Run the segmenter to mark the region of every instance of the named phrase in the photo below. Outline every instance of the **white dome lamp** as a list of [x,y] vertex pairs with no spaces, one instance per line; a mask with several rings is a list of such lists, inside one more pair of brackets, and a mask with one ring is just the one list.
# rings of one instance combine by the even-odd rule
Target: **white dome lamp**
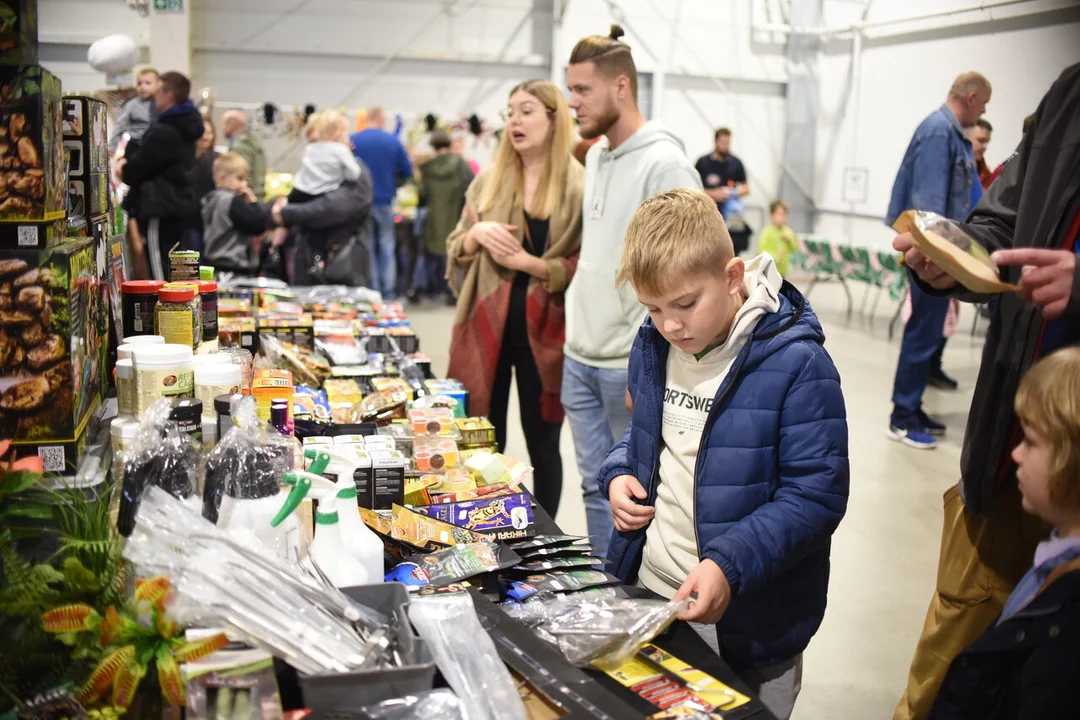
[[130,75],[132,70],[139,61],[139,48],[135,41],[127,35],[116,34],[100,38],[89,47],[88,54],[88,63],[94,69],[107,75],[107,83],[120,86],[126,81],[130,82]]

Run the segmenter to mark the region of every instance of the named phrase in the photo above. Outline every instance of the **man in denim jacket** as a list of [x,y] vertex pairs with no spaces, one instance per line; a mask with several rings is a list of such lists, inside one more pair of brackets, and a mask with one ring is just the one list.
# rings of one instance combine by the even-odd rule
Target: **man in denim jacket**
[[[967,72],[956,78],[943,105],[928,116],[917,128],[908,147],[894,183],[886,223],[890,225],[907,209],[932,212],[956,221],[965,221],[972,208],[972,186],[979,182],[972,147],[963,130],[976,124],[990,99],[991,89],[988,79],[977,73]],[[935,435],[944,434],[945,426],[927,415],[921,408],[922,397],[928,383],[932,358],[940,343],[949,303],[948,298],[930,296],[911,283],[912,314],[905,327],[894,384],[893,407],[888,436],[911,447],[928,449],[936,447]]]

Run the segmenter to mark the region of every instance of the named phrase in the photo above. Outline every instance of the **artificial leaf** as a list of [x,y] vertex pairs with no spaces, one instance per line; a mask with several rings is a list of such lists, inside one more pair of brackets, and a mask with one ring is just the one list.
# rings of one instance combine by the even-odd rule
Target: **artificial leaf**
[[135,657],[135,646],[127,645],[114,651],[101,660],[79,693],[76,699],[83,704],[87,705],[96,701],[113,685],[113,681],[121,667],[126,667]]
[[91,606],[82,603],[61,606],[42,614],[42,626],[45,631],[51,633],[71,633],[96,629],[100,625],[101,617]]
[[185,688],[180,673],[179,667],[175,658],[168,648],[163,648],[157,655],[156,662],[159,685],[161,689],[162,695],[168,704],[175,707],[181,707],[185,705]]
[[21,470],[12,472],[5,473],[0,481],[0,495],[9,495],[23,492],[39,482],[42,475],[35,473]]
[[20,501],[16,502],[12,502],[10,506],[0,514],[0,521],[6,521],[9,516],[13,516],[44,520],[51,520],[54,516],[52,507],[45,503],[30,501]]

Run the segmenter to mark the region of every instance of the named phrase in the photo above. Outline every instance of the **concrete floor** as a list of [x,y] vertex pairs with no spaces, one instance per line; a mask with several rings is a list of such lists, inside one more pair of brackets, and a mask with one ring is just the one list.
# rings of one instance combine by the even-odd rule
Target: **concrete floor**
[[[927,391],[924,407],[949,425],[947,436],[935,451],[913,450],[885,438],[892,385],[900,338],[887,339],[887,326],[895,305],[884,296],[873,320],[856,312],[848,319],[843,292],[838,285],[818,285],[810,297],[826,333],[826,346],[840,371],[847,405],[850,443],[851,485],[849,509],[834,538],[829,606],[824,623],[806,652],[803,685],[793,720],[844,718],[872,719],[889,717],[905,685],[908,666],[934,585],[942,519],[942,495],[958,478],[960,446],[980,359],[985,320],[975,337],[971,337],[972,308],[963,308],[958,333],[948,342],[943,366],[962,384],[957,392]],[[446,370],[453,313],[451,308],[426,306],[409,310],[425,353],[431,355],[436,373]],[[565,531],[585,535],[585,518],[569,430],[563,430],[562,451],[566,482],[557,519]],[[511,423],[508,454],[528,459],[519,421]],[[856,303],[862,300],[863,285],[853,285]],[[517,418],[516,399],[511,399],[510,418]]]

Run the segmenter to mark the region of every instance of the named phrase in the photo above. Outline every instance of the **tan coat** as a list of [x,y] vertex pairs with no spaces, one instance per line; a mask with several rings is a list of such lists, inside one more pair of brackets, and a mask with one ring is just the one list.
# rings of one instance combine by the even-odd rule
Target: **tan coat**
[[[470,392],[470,415],[486,415],[488,411],[508,314],[511,288],[516,272],[502,267],[482,247],[473,255],[464,254],[464,238],[476,220],[475,210],[493,173],[490,168],[483,171],[470,186],[466,196],[466,209],[456,228],[447,240],[447,277],[458,298],[451,345],[448,375],[461,381]],[[548,263],[549,279],[544,281],[534,278],[530,282],[526,313],[529,339],[543,386],[542,408],[546,420],[559,421],[563,417],[559,396],[561,384],[565,327],[564,293],[574,274],[580,249],[585,169],[575,160],[571,160],[563,197],[550,218],[550,242],[541,257]],[[518,227],[512,234],[523,243],[525,220],[521,197],[499,201],[478,220],[507,223]]]

